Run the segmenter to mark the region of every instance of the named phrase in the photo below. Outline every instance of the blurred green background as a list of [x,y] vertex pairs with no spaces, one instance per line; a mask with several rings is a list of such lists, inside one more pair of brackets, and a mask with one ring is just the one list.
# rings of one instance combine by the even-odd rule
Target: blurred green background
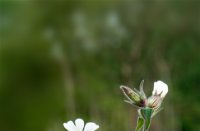
[[57,1],[24,0],[18,1],[1,0],[0,5],[0,131],[64,131],[62,123],[79,117],[87,121],[93,121],[100,125],[99,131],[133,131],[136,124],[137,113],[136,109],[123,102],[124,97],[119,88],[121,84],[137,88],[141,80],[145,80],[144,87],[145,91],[150,97],[153,87],[153,82],[160,79],[169,85],[169,92],[164,101],[164,110],[153,119],[150,131],[196,131],[200,130],[200,94],[200,43],[200,2],[196,1],[168,0],[100,0],[95,1],[91,0],[67,1],[61,0]]

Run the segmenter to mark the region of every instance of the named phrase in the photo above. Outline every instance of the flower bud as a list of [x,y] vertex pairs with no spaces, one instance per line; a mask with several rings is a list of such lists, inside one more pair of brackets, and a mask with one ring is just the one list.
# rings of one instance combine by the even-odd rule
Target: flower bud
[[152,96],[148,98],[147,102],[148,102],[147,106],[150,108],[156,108],[160,107],[161,104],[163,99],[159,96]]
[[140,98],[139,94],[138,94],[131,89],[125,86],[122,86],[120,87],[126,96],[128,96],[128,98],[132,100],[132,101],[136,103],[139,102],[140,102]]
[[125,86],[122,86],[120,87],[126,97],[128,98],[129,102],[127,103],[131,103],[135,105],[140,107],[144,107],[146,104],[146,99],[144,99],[144,97],[139,91],[135,89],[135,91],[130,88]]

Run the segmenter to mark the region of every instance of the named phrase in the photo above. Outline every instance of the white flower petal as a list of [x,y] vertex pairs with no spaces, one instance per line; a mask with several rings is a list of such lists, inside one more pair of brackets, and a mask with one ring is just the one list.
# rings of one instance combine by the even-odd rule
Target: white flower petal
[[78,131],[82,131],[84,126],[84,121],[81,119],[79,118],[75,120],[75,124],[77,128]]
[[98,129],[99,127],[100,126],[92,122],[88,122],[85,126],[84,131],[94,131]]
[[69,131],[76,131],[77,128],[76,127],[72,121],[68,121],[67,123],[63,123],[63,125],[65,128],[66,129]]
[[168,91],[168,85],[161,81],[157,81],[155,82],[154,83],[154,88],[152,92],[152,95],[156,95],[161,94],[160,96],[163,98],[164,98]]

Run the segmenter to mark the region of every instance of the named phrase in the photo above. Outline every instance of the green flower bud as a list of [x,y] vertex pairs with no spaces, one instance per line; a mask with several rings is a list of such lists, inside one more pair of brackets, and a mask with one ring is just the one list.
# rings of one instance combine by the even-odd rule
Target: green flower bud
[[131,88],[124,86],[120,86],[120,87],[124,94],[127,98],[129,100],[128,103],[141,107],[144,107],[146,104],[146,100],[142,93],[141,94],[138,90],[134,89],[136,90],[132,90]]

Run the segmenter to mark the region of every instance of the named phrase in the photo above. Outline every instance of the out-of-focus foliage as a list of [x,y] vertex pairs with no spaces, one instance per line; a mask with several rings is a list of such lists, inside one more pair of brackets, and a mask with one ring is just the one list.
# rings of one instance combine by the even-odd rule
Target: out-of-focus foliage
[[123,102],[123,96],[118,88],[122,84],[132,87],[138,87],[141,80],[145,80],[144,88],[146,92],[151,93],[153,86],[153,82],[159,79],[169,84],[169,92],[163,104],[165,109],[157,116],[153,119],[151,129],[155,131],[195,131],[200,130],[199,122],[200,118],[199,88],[200,68],[200,4],[198,1],[164,0],[124,0],[94,1],[90,0],[86,1],[42,1],[38,0],[32,1],[8,1],[4,0],[0,2],[0,122],[0,131],[65,131],[61,123],[79,117],[83,118],[87,121],[94,121],[100,125],[99,131],[130,131],[134,129],[136,121],[136,110]]

